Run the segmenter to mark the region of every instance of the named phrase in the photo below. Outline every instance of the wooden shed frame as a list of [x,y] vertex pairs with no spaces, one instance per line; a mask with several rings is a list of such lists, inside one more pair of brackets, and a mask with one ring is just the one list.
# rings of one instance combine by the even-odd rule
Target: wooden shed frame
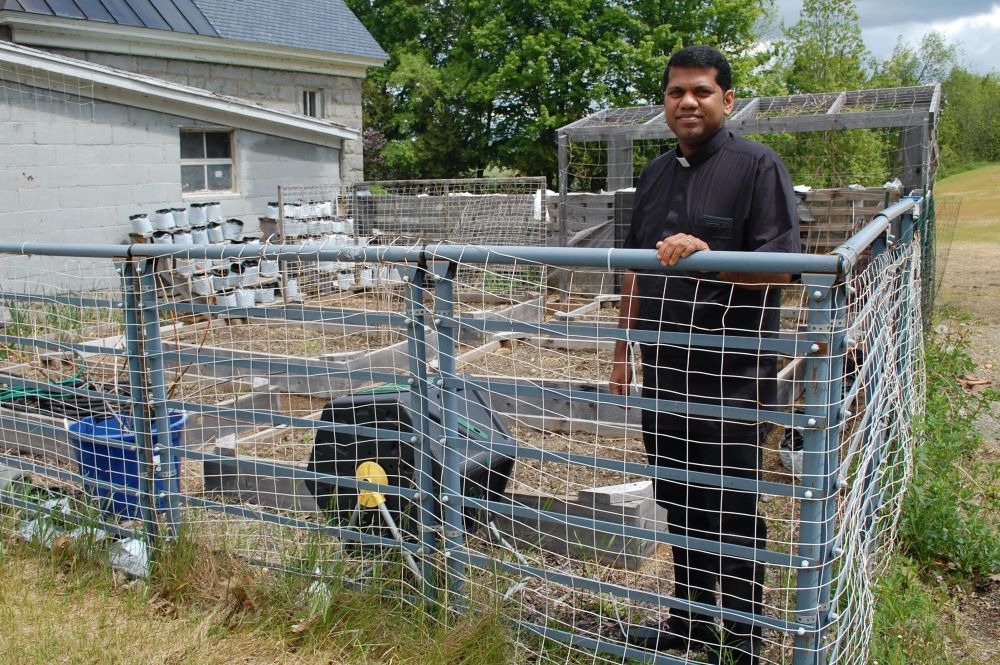
[[[902,130],[902,154],[903,168],[900,177],[905,192],[930,189],[938,158],[936,128],[940,107],[940,84],[931,85],[737,99],[726,126],[737,134],[769,134],[860,129],[898,128]],[[674,134],[666,124],[662,104],[608,109],[598,111],[557,130],[560,204],[564,204],[568,193],[569,146],[575,142],[601,142],[607,147],[607,191],[614,191],[634,186],[633,144],[638,140],[674,138]],[[565,243],[565,205],[560,205],[561,240]]]

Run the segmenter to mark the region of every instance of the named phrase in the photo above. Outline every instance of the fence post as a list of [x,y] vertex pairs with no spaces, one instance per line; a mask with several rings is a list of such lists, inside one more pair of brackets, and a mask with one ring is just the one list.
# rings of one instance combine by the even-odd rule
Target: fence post
[[426,599],[433,602],[439,597],[439,590],[436,584],[432,556],[437,547],[437,501],[433,471],[433,443],[430,437],[427,386],[427,346],[425,332],[425,315],[427,311],[424,301],[426,294],[428,274],[426,266],[422,265],[407,274],[408,285],[405,290],[410,374],[409,382],[415,434],[409,441],[414,446],[418,496],[415,502],[417,507],[422,579],[422,593]]
[[805,359],[804,407],[807,416],[823,418],[823,424],[808,424],[803,433],[802,485],[807,489],[807,498],[802,500],[800,510],[799,555],[817,560],[817,568],[799,568],[796,580],[796,615],[801,623],[814,625],[813,631],[796,636],[793,662],[797,665],[821,665],[826,662],[824,637],[830,624],[838,615],[830,605],[837,496],[840,486],[838,474],[840,436],[845,415],[842,411],[845,344],[844,323],[847,289],[835,275],[803,274],[808,300],[808,333],[827,341],[817,344],[816,350]]
[[145,268],[147,261],[130,258],[122,263],[125,333],[129,377],[129,392],[131,404],[132,427],[134,432],[139,475],[139,503],[146,540],[151,550],[158,535],[156,515],[155,480],[153,444],[150,427],[152,420],[146,381],[145,355],[141,325],[141,293],[140,276]]
[[461,557],[456,556],[463,548],[464,525],[462,503],[460,444],[458,440],[458,396],[451,382],[456,380],[455,344],[459,329],[451,320],[454,315],[454,281],[457,270],[456,262],[448,262],[444,268],[444,274],[437,273],[438,280],[435,292],[434,322],[437,334],[439,374],[437,381],[440,391],[443,436],[440,443],[444,451],[441,467],[440,503],[442,511],[444,534],[444,554],[448,579],[448,589],[451,594],[461,595],[464,591],[465,565]]
[[[156,435],[153,447],[154,473],[164,491],[165,511],[170,532],[175,535],[180,523],[180,512],[177,501],[179,490],[179,474],[172,463],[175,453],[172,443],[172,434],[167,406],[167,399],[158,307],[156,261],[147,262],[148,269],[140,276],[141,294],[140,308],[146,373],[153,415],[156,425]],[[159,506],[159,497],[154,497],[154,506]]]

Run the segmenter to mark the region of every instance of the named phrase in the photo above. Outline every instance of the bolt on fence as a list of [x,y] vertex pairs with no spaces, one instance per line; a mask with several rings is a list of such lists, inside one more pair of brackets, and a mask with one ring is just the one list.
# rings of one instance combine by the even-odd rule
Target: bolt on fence
[[[901,497],[910,473],[913,419],[923,409],[919,224],[926,224],[926,201],[904,196],[829,255],[714,252],[692,255],[675,267],[704,288],[735,288],[717,281],[718,270],[799,274],[792,284],[767,284],[762,309],[780,320],[779,330],[731,326],[718,330],[619,329],[614,285],[623,270],[664,271],[652,251],[424,243],[326,249],[288,245],[207,246],[3,244],[0,413],[2,530],[41,541],[99,531],[113,562],[135,575],[147,574],[163,543],[182,528],[204,545],[267,567],[298,570],[321,583],[336,574],[354,584],[461,612],[496,608],[512,627],[518,660],[537,662],[686,662],[686,652],[717,651],[729,634],[760,638],[760,663],[862,663],[867,656],[874,579],[892,546]],[[287,293],[288,279],[274,285],[258,268],[275,260],[280,272],[305,276],[331,262],[370,267],[380,277],[363,286]],[[642,371],[681,371],[689,382],[685,391],[608,391],[614,345],[621,339],[635,351],[634,384]],[[710,399],[710,390],[745,359],[774,362],[773,393]],[[668,614],[691,617],[690,631],[668,644],[627,639]],[[670,417],[688,428],[651,452],[643,438],[643,413]],[[219,291],[199,292],[193,282],[236,260],[245,266]],[[730,459],[716,431],[752,430],[749,456]],[[546,268],[569,269],[560,291],[544,280]],[[719,459],[663,458],[714,449]],[[230,302],[230,289],[253,292]],[[182,267],[188,288],[173,279]]]

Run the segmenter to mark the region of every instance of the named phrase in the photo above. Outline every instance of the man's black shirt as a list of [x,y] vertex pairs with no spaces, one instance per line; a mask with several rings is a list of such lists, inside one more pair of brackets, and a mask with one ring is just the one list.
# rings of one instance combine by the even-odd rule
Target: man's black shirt
[[[795,197],[786,167],[771,149],[722,129],[684,160],[676,149],[653,160],[642,172],[636,192],[630,231],[624,247],[653,249],[657,241],[677,233],[686,233],[704,240],[712,250],[784,252],[800,252],[800,237]],[[748,289],[718,280],[716,275],[690,272],[645,270],[636,275],[638,313],[637,328],[691,333],[723,333],[729,335],[768,335],[778,330],[780,289]],[[761,379],[774,375],[774,357],[761,361],[756,352],[740,353],[669,346],[659,348],[657,366],[669,371],[656,371],[660,378],[645,377],[647,388],[652,380],[662,389],[681,390],[697,401],[699,392],[710,402],[740,392],[743,398],[756,402],[762,397],[753,386],[733,384],[723,389],[719,377]],[[703,380],[710,384],[702,389],[695,386]]]

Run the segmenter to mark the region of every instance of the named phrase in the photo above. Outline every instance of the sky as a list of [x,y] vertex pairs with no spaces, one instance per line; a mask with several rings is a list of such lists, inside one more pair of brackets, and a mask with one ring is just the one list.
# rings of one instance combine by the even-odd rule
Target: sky
[[[863,38],[870,53],[881,60],[889,57],[900,35],[912,45],[916,45],[925,32],[936,30],[944,34],[950,44],[960,43],[961,51],[960,65],[981,74],[1000,70],[1000,3],[987,0],[911,0],[904,3],[900,0],[858,0],[857,5]],[[776,0],[778,18],[790,26],[798,20],[802,4],[801,0]]]

